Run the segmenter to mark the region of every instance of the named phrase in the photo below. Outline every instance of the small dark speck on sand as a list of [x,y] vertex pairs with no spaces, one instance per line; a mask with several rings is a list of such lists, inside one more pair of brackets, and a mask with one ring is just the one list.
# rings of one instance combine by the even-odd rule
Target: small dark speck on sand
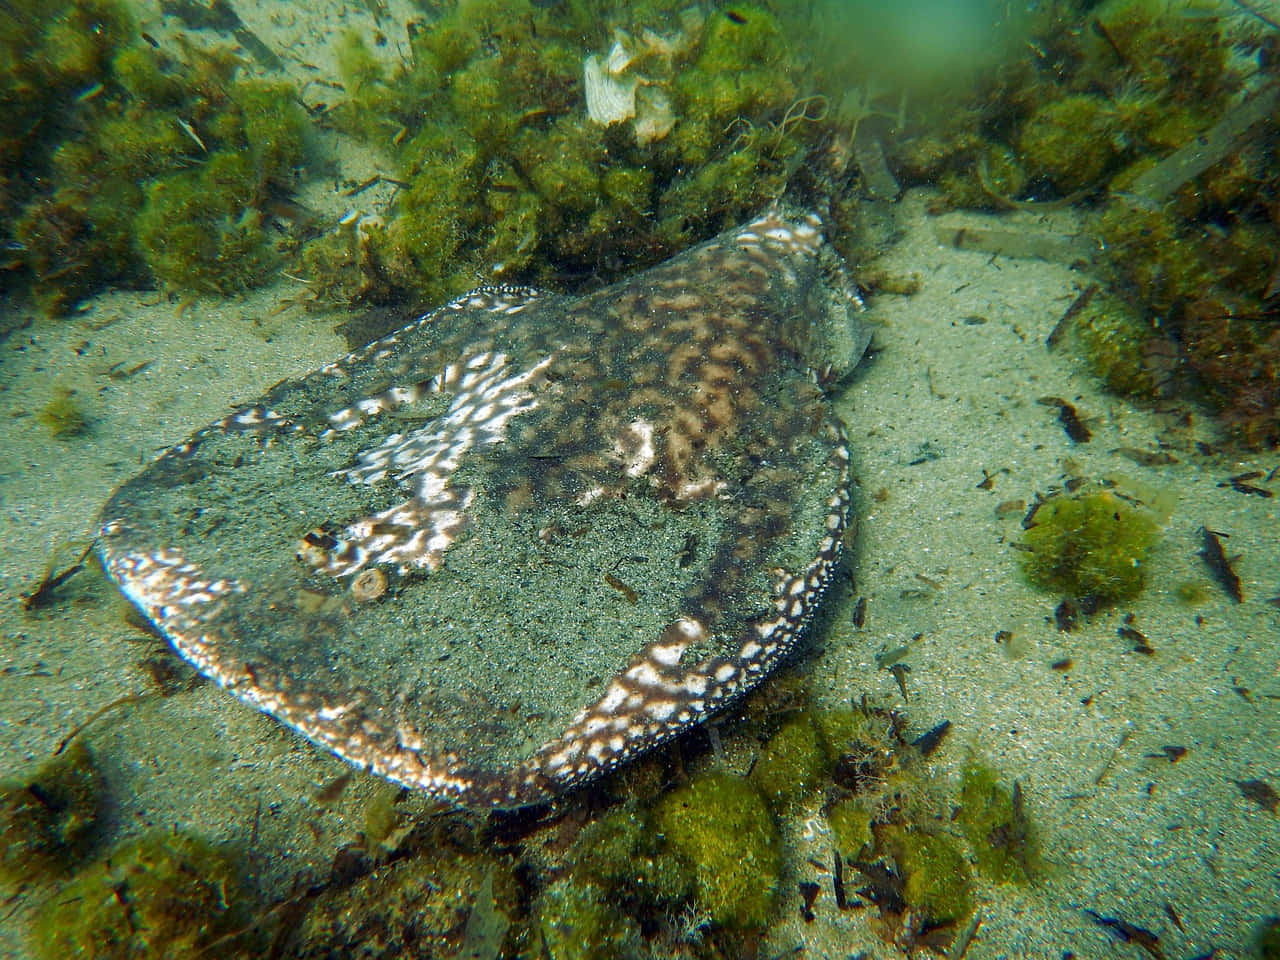
[[1202,544],[1198,553],[1219,583],[1231,598],[1238,603],[1244,601],[1241,583],[1232,566],[1236,558],[1227,558],[1220,538],[1228,535],[1210,530],[1203,526],[1198,529]]
[[1280,794],[1266,782],[1258,779],[1238,781],[1234,782],[1244,797],[1256,803],[1271,813],[1276,813],[1280,805]]

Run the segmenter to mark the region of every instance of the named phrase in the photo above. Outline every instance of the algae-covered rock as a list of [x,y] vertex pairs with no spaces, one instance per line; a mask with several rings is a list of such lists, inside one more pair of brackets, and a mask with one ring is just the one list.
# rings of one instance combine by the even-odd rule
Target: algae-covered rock
[[851,796],[840,799],[826,811],[826,818],[832,830],[839,853],[847,859],[861,859],[864,848],[874,840],[872,829],[872,812],[863,800]]
[[[294,185],[308,148],[310,122],[290,85],[237,78],[242,61],[228,50],[182,49],[183,63],[171,51],[144,45],[125,5],[109,0],[63,0],[18,11],[0,11],[0,102],[13,107],[0,120],[0,169],[22,169],[22,177],[0,178],[0,236],[15,256],[0,284],[26,287],[39,306],[56,314],[107,283],[142,285],[157,280],[178,291],[234,292],[265,280],[274,264],[274,239],[262,227]],[[242,168],[233,178],[225,175],[233,164]]]
[[665,907],[684,902],[692,890],[692,877],[688,868],[663,842],[647,814],[627,804],[611,811],[583,829],[567,857],[574,879],[607,889],[612,895],[612,902],[638,900],[650,906]]
[[359,956],[367,960],[464,956],[463,950],[480,943],[502,942],[516,905],[516,888],[510,869],[502,862],[478,853],[449,850],[423,853],[378,866],[348,886],[335,886],[318,897],[295,933],[295,942],[289,956],[301,960]]
[[539,955],[554,957],[558,960],[610,960],[644,956],[639,928],[602,887],[569,879],[562,879],[550,885],[543,893],[536,907],[533,931]]
[[173,287],[204,293],[233,293],[256,286],[265,280],[276,261],[275,250],[261,214],[249,204],[255,183],[247,156],[229,151],[220,153],[202,167],[156,181],[148,187],[146,203],[136,220],[139,242],[155,278]]
[[1046,177],[1065,193],[1099,183],[1120,155],[1114,138],[1116,133],[1113,115],[1103,99],[1088,95],[1072,95],[1047,104],[1030,117],[1023,128],[1018,143],[1021,161],[1032,176]]
[[[309,278],[323,294],[385,300],[406,296],[434,303],[474,286],[477,278],[561,285],[587,275],[604,279],[645,266],[732,225],[781,196],[807,151],[821,142],[826,119],[814,95],[811,114],[798,104],[803,51],[793,40],[797,26],[762,4],[709,13],[694,6],[643,3],[604,12],[587,6],[547,8],[540,3],[448,5],[426,29],[411,32],[412,61],[400,70],[384,69],[358,38],[348,34],[339,41],[339,59],[349,98],[331,112],[339,127],[393,153],[404,185],[382,231],[373,231],[352,265],[349,252],[316,239],[328,249],[302,254]],[[620,112],[592,119],[589,93],[602,87],[626,93]],[[635,122],[597,122],[633,114]]]
[[1199,297],[1212,288],[1222,274],[1224,265],[1207,256],[1208,251],[1202,233],[1179,218],[1170,209],[1151,209],[1113,199],[1105,208],[1097,223],[1098,231],[1111,256],[1111,262],[1118,276],[1157,314],[1164,314],[1180,301]]
[[189,834],[157,832],[124,841],[99,861],[81,871],[42,905],[33,924],[33,942],[40,954],[53,960],[88,958],[95,960],[135,960],[142,957],[195,958],[214,948],[223,960],[260,955],[261,937],[251,926],[250,900],[236,857]]
[[43,879],[46,874],[60,872],[72,866],[88,852],[98,818],[103,783],[91,750],[76,738],[65,751],[51,759],[27,777],[7,780],[0,784],[0,833],[3,837],[3,846],[0,850],[0,879],[12,883]]
[[746,779],[727,773],[708,773],[665,795],[654,810],[654,823],[671,848],[693,871],[696,904],[719,926],[737,929],[759,929],[768,922],[776,906],[782,861],[780,835],[764,798]]
[[849,708],[817,709],[812,717],[818,736],[819,743],[829,759],[834,762],[852,752],[860,752],[869,747],[887,747],[886,726],[882,719],[867,711]]
[[1080,30],[1086,60],[1081,64],[1078,84],[1115,82],[1118,57],[1126,72],[1142,89],[1174,103],[1206,104],[1219,101],[1233,90],[1228,72],[1230,45],[1225,42],[1216,19],[1170,15],[1170,8],[1160,0],[1107,0],[1089,11],[1096,28]]
[[1042,504],[1034,516],[1035,524],[1025,532],[1021,554],[1024,575],[1033,586],[1069,597],[1103,604],[1129,599],[1140,593],[1145,583],[1146,562],[1160,530],[1155,520],[1145,511],[1105,490],[1071,496],[1055,497]]
[[803,798],[815,789],[825,776],[827,763],[815,729],[807,714],[803,713],[788,721],[765,743],[748,777],[775,810],[781,811]]
[[1016,781],[1011,788],[1001,782],[995,770],[972,758],[963,769],[958,820],[969,842],[977,869],[987,878],[998,883],[1022,883],[1030,879],[1039,868],[1038,846],[1033,826],[1026,809],[1020,785]]
[[1150,320],[1111,295],[1100,293],[1092,298],[1077,318],[1076,326],[1086,358],[1094,372],[1115,392],[1153,400],[1157,394],[1158,374],[1149,359],[1149,353],[1160,334]]
[[972,877],[966,860],[956,843],[942,834],[906,828],[896,828],[887,832],[883,846],[893,853],[894,859],[904,878],[903,899],[913,910],[927,918],[931,924],[962,920],[972,910]]

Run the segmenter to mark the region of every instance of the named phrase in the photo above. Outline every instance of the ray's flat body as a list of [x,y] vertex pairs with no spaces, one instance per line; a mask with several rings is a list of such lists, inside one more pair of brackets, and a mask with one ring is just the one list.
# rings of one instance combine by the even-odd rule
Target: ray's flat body
[[454,803],[512,806],[541,801],[601,774],[697,723],[759,682],[796,645],[829,584],[849,517],[849,457],[840,425],[820,385],[852,368],[867,345],[856,296],[816,217],[772,213],[612,287],[576,299],[509,287],[479,289],[300,379],[289,381],[173,448],[115,493],[103,511],[99,550],[110,577],[187,659],[231,692],[357,765]]

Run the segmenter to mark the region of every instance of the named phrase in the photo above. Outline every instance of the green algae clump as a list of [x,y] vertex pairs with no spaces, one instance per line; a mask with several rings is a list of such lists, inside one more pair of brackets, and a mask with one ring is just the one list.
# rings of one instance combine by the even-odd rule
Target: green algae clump
[[193,957],[216,945],[219,958],[258,956],[257,936],[246,932],[250,919],[249,898],[235,858],[189,834],[154,832],[122,842],[99,861],[82,870],[43,904],[33,922],[33,941],[41,955],[54,960],[71,960],[79,957],[106,960],[145,957]]
[[647,807],[634,802],[622,803],[582,829],[563,861],[567,869],[541,892],[532,910],[531,933],[534,944],[545,943],[549,955],[566,960],[589,960],[644,955],[641,926],[652,935],[669,918],[686,914],[694,888],[694,872],[661,836]]
[[836,765],[851,755],[874,757],[877,766],[881,760],[888,762],[895,747],[900,745],[895,736],[896,728],[890,711],[864,704],[860,707],[848,708],[822,708],[814,710],[812,716],[819,742],[829,761]]
[[727,773],[706,773],[663,797],[654,811],[654,823],[678,857],[693,870],[696,903],[717,926],[741,930],[763,929],[775,910],[781,871],[781,843],[778,829],[762,796],[746,779]]
[[78,738],[62,753],[53,757],[27,778],[7,780],[0,784],[0,830],[5,840],[0,854],[0,879],[11,884],[33,879],[42,874],[59,873],[75,865],[89,851],[98,819],[103,782],[92,753]]
[[963,920],[972,911],[972,879],[966,859],[957,844],[944,835],[904,828],[893,828],[887,832],[882,845],[892,853],[895,861],[904,876],[903,899],[914,911],[923,914],[932,924]]
[[861,859],[864,849],[874,841],[872,826],[873,815],[867,804],[855,796],[848,796],[837,801],[826,812],[827,821],[832,830],[839,853],[847,859]]
[[498,956],[498,952],[467,952],[478,943],[499,943],[508,936],[510,916],[516,912],[517,891],[511,871],[504,862],[484,853],[459,849],[447,834],[436,835],[415,855],[378,865],[348,884],[335,883],[318,896],[295,932],[289,956],[299,960],[357,956],[370,960],[390,960],[406,957]]
[[50,435],[56,439],[65,439],[82,435],[88,431],[89,419],[84,403],[79,399],[75,391],[67,388],[58,388],[52,397],[36,414],[37,421],[49,431]]
[[975,864],[982,875],[996,883],[1026,883],[1040,870],[1040,863],[1035,832],[1026,810],[1020,785],[1015,781],[1012,788],[1005,786],[994,770],[975,759],[970,759],[963,768],[958,820],[968,840]]
[[612,958],[639,955],[642,942],[636,922],[611,901],[607,890],[591,883],[583,883],[570,879],[562,879],[551,884],[539,899],[535,920],[536,937],[541,939],[542,955],[554,957],[558,960],[608,960]]
[[0,160],[22,176],[0,176],[0,238],[12,255],[0,277],[0,288],[22,289],[45,311],[56,314],[109,283],[142,287],[156,281],[185,292],[236,292],[266,280],[288,238],[266,230],[269,219],[306,219],[286,202],[310,150],[310,122],[291,85],[237,77],[242,61],[229,50],[181,49],[183,59],[143,44],[126,8],[106,0],[73,0],[23,11],[18,25],[0,11],[0,102],[23,105],[0,118]]
[[817,733],[807,713],[803,713],[784,724],[766,743],[750,773],[748,778],[761,792],[774,810],[781,812],[810,794],[828,773],[824,752],[819,742]]
[[1091,299],[1076,321],[1076,327],[1085,355],[1092,370],[1112,391],[1140,398],[1155,399],[1158,389],[1157,371],[1150,361],[1149,352],[1156,349],[1160,333],[1153,323],[1115,297],[1100,293]]
[[649,905],[669,907],[683,903],[688,897],[692,888],[692,875],[676,855],[666,848],[643,810],[624,804],[585,827],[575,842],[569,857],[573,877],[580,882],[596,885],[631,900],[638,899]]
[[[348,33],[340,40],[339,61],[348,97],[330,113],[338,128],[390,153],[404,185],[384,224],[363,224],[354,247],[350,238],[323,237],[306,244],[300,261],[323,297],[388,303],[406,297],[437,303],[475,285],[477,276],[503,281],[571,283],[603,278],[654,263],[739,221],[781,195],[789,179],[823,140],[822,111],[804,114],[796,78],[805,67],[795,30],[763,5],[711,12],[661,2],[600,11],[585,5],[551,8],[524,0],[518,4],[469,3],[448,6],[428,28],[411,32],[409,64],[385,68],[358,36]],[[634,115],[604,121],[584,109],[584,64],[607,56],[628,61],[615,79],[636,82]]]
[[274,250],[260,214],[245,203],[252,186],[244,156],[225,152],[200,168],[157,181],[148,187],[146,204],[136,220],[139,243],[156,278],[171,286],[201,293],[230,293],[254,287],[264,280],[274,264]]
[[1020,158],[1030,175],[1048,177],[1061,191],[1068,192],[1099,183],[1120,155],[1114,143],[1116,131],[1107,103],[1100,98],[1087,95],[1072,95],[1050,103],[1031,116],[1022,131],[1019,141]]
[[1023,572],[1029,583],[1041,589],[1099,605],[1131,599],[1140,593],[1145,583],[1145,563],[1158,535],[1158,525],[1147,512],[1104,490],[1071,497],[1055,497],[1043,503],[1035,515],[1035,524],[1024,534],[1022,556]]
[[307,147],[307,121],[288,86],[260,81],[235,81],[224,79],[222,113],[210,120],[210,127],[221,132],[221,144],[198,167],[155,179],[145,188],[144,202],[135,222],[138,244],[154,278],[171,287],[201,293],[236,293],[265,283],[280,260],[275,243],[268,229],[266,209],[274,195],[287,193],[304,161]]

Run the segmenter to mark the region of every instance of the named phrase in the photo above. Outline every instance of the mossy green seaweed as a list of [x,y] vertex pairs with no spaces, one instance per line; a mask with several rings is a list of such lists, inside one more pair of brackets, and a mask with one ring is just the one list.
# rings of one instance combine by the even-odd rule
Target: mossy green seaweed
[[1099,184],[1119,157],[1114,119],[1105,100],[1091,95],[1080,94],[1066,96],[1045,105],[1030,116],[1022,127],[1018,142],[1019,160],[1031,176],[1047,178],[1064,193]]
[[204,166],[156,181],[147,187],[145,203],[136,220],[138,241],[156,278],[171,286],[200,293],[234,293],[260,284],[275,264],[275,249],[264,227],[263,215],[249,203],[255,186],[246,155],[228,152],[214,156]]
[[[604,279],[654,262],[733,223],[780,195],[806,150],[821,140],[820,123],[785,119],[799,92],[794,76],[801,65],[789,26],[763,5],[709,13],[656,2],[604,14],[586,2],[551,11],[541,5],[469,3],[447,8],[429,27],[411,32],[412,61],[398,70],[383,69],[358,37],[344,35],[339,55],[349,99],[331,112],[334,123],[394,155],[404,187],[385,225],[367,225],[359,246],[320,239],[302,254],[309,278],[326,294],[380,302],[405,297],[434,303],[475,285],[477,279],[571,282],[588,275]],[[643,77],[640,99],[664,103],[675,125],[640,133],[630,121],[603,126],[588,117],[583,98],[583,66],[589,56],[605,54],[615,42],[630,60],[624,69]]]
[[568,856],[573,877],[580,881],[602,887],[618,898],[642,902],[649,906],[670,909],[685,903],[693,890],[693,876],[686,864],[663,841],[648,811],[634,804],[626,803],[616,807],[583,829]]
[[672,850],[693,872],[695,901],[717,926],[739,930],[760,930],[770,920],[776,907],[782,867],[781,841],[777,826],[763,797],[747,779],[725,772],[711,772],[694,777],[689,783],[670,792],[659,801],[653,812],[654,824]]
[[807,713],[802,713],[786,722],[764,745],[748,777],[776,812],[784,811],[811,794],[828,774],[829,767],[815,729]]
[[917,913],[923,916],[930,925],[963,920],[971,912],[973,903],[973,881],[967,860],[957,843],[943,834],[920,829],[894,827],[881,831],[880,846],[891,853],[903,877],[903,900]]
[[1085,356],[1094,373],[1114,392],[1152,401],[1157,397],[1161,376],[1165,373],[1154,360],[1162,354],[1158,345],[1162,340],[1160,332],[1153,322],[1118,298],[1106,293],[1099,293],[1093,297],[1076,319],[1076,326]]
[[0,878],[9,884],[42,880],[67,870],[81,861],[91,848],[100,811],[103,783],[92,752],[81,740],[75,739],[63,752],[51,758],[27,777],[5,780],[0,786],[0,832],[5,840],[0,855]]
[[[372,960],[391,960],[403,957],[468,956],[469,939],[501,942],[507,937],[507,921],[517,913],[516,886],[509,864],[503,859],[475,846],[470,836],[460,843],[444,827],[429,826],[419,846],[385,862],[376,862],[349,882],[335,882],[317,896],[293,934],[289,956],[301,960],[356,956]],[[489,929],[479,931],[473,916]]]
[[606,889],[589,882],[584,883],[573,879],[562,879],[551,884],[542,894],[536,906],[534,925],[536,949],[558,960],[609,960],[613,958],[638,957],[646,955],[637,923],[612,902]]
[[1032,586],[1068,597],[1101,605],[1137,597],[1145,585],[1147,559],[1160,531],[1157,522],[1144,510],[1124,500],[1108,489],[1067,496],[1056,496],[1044,502],[1035,513],[1034,525],[1024,533],[1021,553],[1023,573]]
[[63,387],[55,389],[53,396],[37,412],[36,419],[56,439],[65,439],[82,435],[88,431],[90,421],[86,406],[75,390]]
[[33,921],[33,942],[41,956],[56,960],[91,957],[95,960],[124,960],[146,956],[179,958],[199,956],[216,944],[219,957],[235,958],[260,955],[260,937],[250,924],[252,899],[244,881],[238,857],[187,833],[153,832],[124,841],[99,860],[79,872],[45,901]]
[[833,832],[839,854],[850,860],[861,859],[864,851],[874,840],[872,829],[873,813],[867,800],[856,796],[845,796],[831,805],[826,812],[826,819]]
[[964,765],[961,775],[961,789],[957,819],[968,840],[974,863],[983,876],[996,883],[1026,883],[1041,870],[1037,838],[1019,785],[1007,786],[995,770],[976,758],[970,758]]
[[0,15],[0,102],[22,104],[0,116],[0,162],[22,175],[0,178],[0,232],[14,256],[0,283],[26,291],[40,308],[57,314],[107,284],[141,286],[158,282],[180,292],[235,292],[266,280],[276,262],[278,240],[263,227],[292,189],[309,152],[310,122],[288,84],[239,78],[240,60],[228,51],[183,47],[184,62],[141,41],[127,7],[112,0],[65,0],[59,3]]

